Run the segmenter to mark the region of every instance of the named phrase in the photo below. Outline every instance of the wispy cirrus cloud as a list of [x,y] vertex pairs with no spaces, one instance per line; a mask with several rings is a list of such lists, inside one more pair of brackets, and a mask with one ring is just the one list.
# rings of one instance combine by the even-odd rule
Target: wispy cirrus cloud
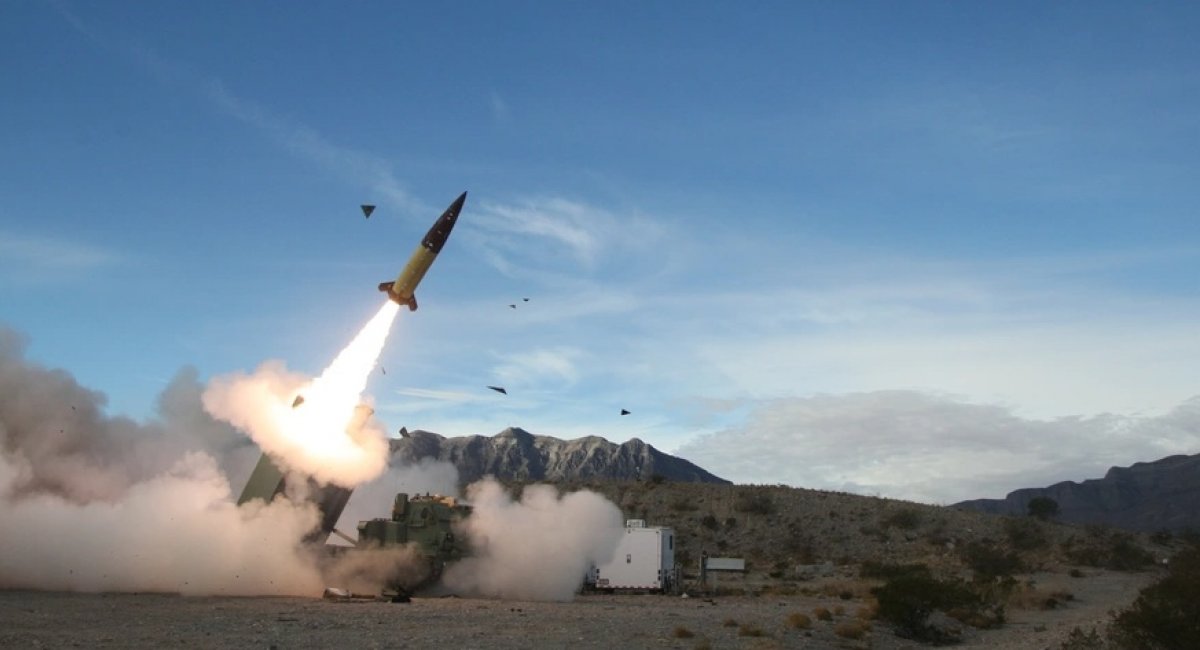
[[579,380],[578,360],[583,356],[582,351],[575,348],[560,347],[556,348],[541,348],[505,355],[493,369],[492,373],[502,385],[521,386],[535,386],[572,384]]
[[260,103],[234,95],[219,79],[211,79],[203,84],[203,95],[224,113],[258,129],[289,151],[336,174],[344,181],[363,184],[396,208],[411,211],[425,211],[427,206],[414,199],[394,173],[389,163],[381,157],[335,144],[311,127],[275,114]]
[[412,197],[385,158],[334,143],[310,126],[277,114],[261,103],[236,94],[220,79],[194,70],[184,63],[164,57],[157,52],[127,38],[119,38],[86,22],[60,2],[51,2],[51,6],[74,29],[99,46],[118,51],[134,61],[162,83],[175,86],[197,95],[221,112],[259,130],[288,151],[323,168],[345,182],[365,187],[396,209],[425,212],[429,207]]
[[463,391],[430,389],[410,387],[397,389],[393,392],[400,396],[439,402],[458,403],[463,403],[477,401],[481,399],[479,395]]
[[81,272],[90,271],[124,262],[123,258],[116,252],[96,245],[61,239],[32,236],[0,231],[0,276],[13,280],[41,281],[67,278]]

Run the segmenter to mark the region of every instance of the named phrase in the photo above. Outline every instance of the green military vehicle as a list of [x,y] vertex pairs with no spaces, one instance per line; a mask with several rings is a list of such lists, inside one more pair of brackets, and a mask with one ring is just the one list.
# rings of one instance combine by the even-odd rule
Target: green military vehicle
[[471,508],[451,497],[427,494],[410,497],[405,493],[400,493],[395,497],[391,518],[380,518],[358,522],[357,548],[365,550],[403,546],[408,546],[416,555],[416,567],[407,562],[386,579],[383,596],[402,601],[410,594],[437,581],[448,563],[461,559],[469,553],[467,540],[455,534],[454,529],[457,523],[471,514]]

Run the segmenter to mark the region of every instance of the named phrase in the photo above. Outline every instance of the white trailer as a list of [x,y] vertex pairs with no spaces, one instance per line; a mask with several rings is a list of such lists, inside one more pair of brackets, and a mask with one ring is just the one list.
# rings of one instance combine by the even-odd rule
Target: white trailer
[[628,520],[622,537],[615,550],[611,560],[592,568],[588,581],[597,590],[609,590],[668,591],[675,587],[674,530],[668,527],[646,527],[644,520]]

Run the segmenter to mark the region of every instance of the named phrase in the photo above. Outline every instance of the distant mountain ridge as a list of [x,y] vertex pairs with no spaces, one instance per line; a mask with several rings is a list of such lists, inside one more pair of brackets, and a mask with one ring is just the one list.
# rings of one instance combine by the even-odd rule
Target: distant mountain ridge
[[417,461],[428,458],[452,463],[458,468],[461,483],[468,484],[490,474],[503,480],[554,481],[571,481],[597,479],[627,480],[648,479],[655,476],[672,481],[730,484],[687,460],[667,454],[636,438],[619,445],[597,436],[568,440],[532,434],[520,428],[510,427],[491,437],[479,435],[447,438],[435,433],[417,430],[390,441],[392,463]]
[[1060,511],[1057,519],[1066,522],[1088,524],[1104,524],[1131,530],[1150,532],[1165,530],[1180,531],[1189,528],[1200,532],[1200,455],[1174,455],[1156,461],[1136,463],[1129,467],[1111,467],[1103,479],[1089,479],[1080,483],[1066,481],[1043,488],[1027,488],[1012,491],[1003,499],[979,499],[960,502],[952,506],[996,514],[1025,515],[1031,500],[1038,497],[1049,497],[1058,503]]

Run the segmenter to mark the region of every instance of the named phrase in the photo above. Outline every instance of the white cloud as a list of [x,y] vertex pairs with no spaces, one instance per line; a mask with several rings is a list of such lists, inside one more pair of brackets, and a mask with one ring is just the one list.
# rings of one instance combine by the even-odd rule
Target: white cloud
[[1060,481],[1100,477],[1109,466],[1157,459],[1167,455],[1194,452],[1200,444],[1200,395],[1187,401],[1163,416],[1148,417],[1105,415],[1040,420],[1017,417],[1010,409],[913,391],[884,391],[769,400],[756,404],[746,424],[700,437],[678,450],[682,456],[725,478],[746,483],[786,483],[801,487],[850,491],[945,504],[971,498],[1000,497],[1013,489],[1046,485]]

